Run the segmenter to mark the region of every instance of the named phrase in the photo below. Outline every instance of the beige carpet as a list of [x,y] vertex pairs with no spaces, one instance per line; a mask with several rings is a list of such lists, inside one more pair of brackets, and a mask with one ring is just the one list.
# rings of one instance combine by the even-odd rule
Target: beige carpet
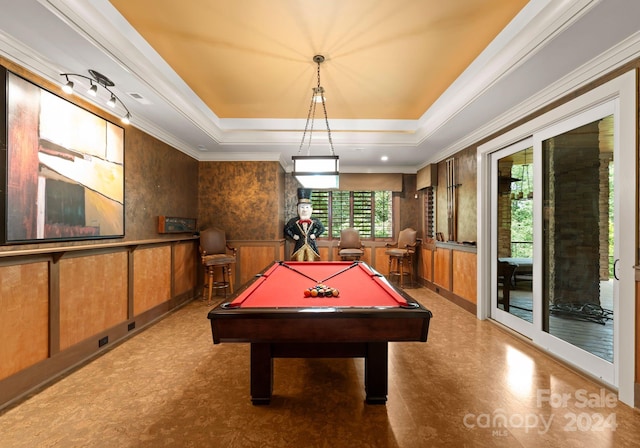
[[[600,386],[578,375],[486,321],[482,321],[430,291],[422,288],[406,290],[434,312],[428,343],[390,343],[389,364],[389,400],[385,406],[365,404],[362,359],[279,359],[275,361],[274,398],[269,406],[252,406],[249,393],[249,347],[246,343],[213,345],[207,313],[209,309],[203,302],[194,301],[100,357],[0,415],[0,447],[261,447],[542,447],[631,447],[640,444],[640,414],[625,405],[579,407],[581,393],[604,394]],[[548,393],[568,395],[567,407],[553,407],[538,398]]]

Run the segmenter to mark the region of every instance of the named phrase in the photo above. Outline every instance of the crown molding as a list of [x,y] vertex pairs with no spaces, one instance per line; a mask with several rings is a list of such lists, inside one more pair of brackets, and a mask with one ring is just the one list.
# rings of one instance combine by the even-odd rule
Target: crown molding
[[640,31],[639,31],[559,80],[517,106],[504,113],[484,126],[469,134],[438,154],[438,160],[427,161],[423,166],[444,159],[504,129],[509,125],[522,119],[556,100],[565,96],[596,80],[629,62],[640,57]]
[[505,78],[543,47],[545,43],[572,25],[598,4],[600,0],[532,0],[523,9],[445,92],[421,118],[416,132],[418,136],[418,144],[422,143],[476,100],[491,87]]

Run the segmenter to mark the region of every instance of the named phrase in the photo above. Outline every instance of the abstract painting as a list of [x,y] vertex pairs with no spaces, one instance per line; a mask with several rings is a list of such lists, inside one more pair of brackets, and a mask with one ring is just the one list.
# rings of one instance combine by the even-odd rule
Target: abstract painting
[[4,199],[4,244],[49,241],[124,237],[124,129],[4,69],[0,75],[5,80],[6,90],[4,123],[6,139],[4,165],[6,192]]

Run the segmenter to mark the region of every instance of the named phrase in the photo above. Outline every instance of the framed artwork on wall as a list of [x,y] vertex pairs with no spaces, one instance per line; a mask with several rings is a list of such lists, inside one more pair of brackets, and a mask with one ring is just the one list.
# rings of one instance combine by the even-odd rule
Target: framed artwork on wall
[[0,66],[0,83],[6,87],[0,95],[0,104],[6,105],[0,113],[0,152],[0,175],[4,177],[0,185],[4,190],[0,200],[3,201],[0,234],[2,244],[26,243],[124,237],[124,129],[42,88]]

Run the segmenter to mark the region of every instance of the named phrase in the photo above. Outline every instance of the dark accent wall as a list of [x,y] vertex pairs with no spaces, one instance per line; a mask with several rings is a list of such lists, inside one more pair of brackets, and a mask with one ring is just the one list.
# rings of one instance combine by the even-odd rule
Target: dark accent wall
[[125,227],[126,240],[141,240],[161,237],[158,233],[158,216],[162,215],[166,216],[196,218],[198,207],[198,162],[189,156],[132,127],[127,127],[125,135]]
[[201,162],[199,168],[198,217],[200,230],[211,225],[225,230],[228,240],[271,240],[282,239],[284,199],[284,171],[278,162]]
[[399,204],[400,208],[399,213],[399,220],[397,228],[394,232],[396,236],[403,229],[410,227],[418,231],[418,237],[422,237],[422,230],[420,224],[420,219],[421,202],[419,198],[416,198],[417,190],[417,178],[415,174],[403,174],[403,185],[402,192],[395,193],[399,198]]

